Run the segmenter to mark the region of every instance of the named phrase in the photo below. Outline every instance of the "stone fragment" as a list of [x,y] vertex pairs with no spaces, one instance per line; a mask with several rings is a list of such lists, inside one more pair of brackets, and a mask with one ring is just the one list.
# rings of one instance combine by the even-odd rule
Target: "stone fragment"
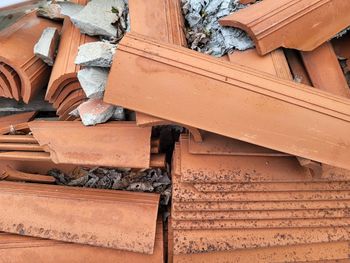
[[[75,26],[79,28],[81,32],[92,36],[99,35],[109,37],[117,37],[117,28],[112,24],[119,20],[119,16],[123,14],[126,8],[126,6],[123,0],[92,0],[78,13],[70,17]],[[113,13],[112,8],[114,11]]]
[[111,118],[113,120],[118,120],[120,121],[125,120],[126,116],[125,118],[125,112],[124,108],[119,106],[115,106],[115,110]]
[[187,23],[186,36],[189,47],[194,50],[204,53],[219,57],[236,50],[245,50],[253,47],[254,43],[245,32],[239,29],[223,27],[219,24],[218,20],[222,17],[246,7],[238,1],[226,0],[213,0],[209,1],[199,0],[182,0],[182,10]]
[[102,99],[90,99],[80,105],[79,104],[78,111],[81,119],[84,125],[87,126],[94,125],[108,121],[112,116],[115,110],[114,106],[103,102]]
[[82,10],[84,6],[72,2],[66,1],[55,1],[57,2],[47,5],[48,6],[39,7],[37,11],[37,16],[47,18],[53,20],[59,21],[63,21],[65,16],[71,17],[72,16],[78,13]]
[[63,21],[64,19],[64,15],[61,14],[61,9],[60,5],[56,4],[50,4],[50,5],[43,7],[38,8],[37,13],[36,11],[37,16],[46,18],[57,21]]
[[80,83],[85,93],[88,98],[102,98],[104,93],[105,88],[108,76],[108,70],[103,68],[92,67],[90,68],[86,68],[79,71],[78,72],[77,76]]
[[49,27],[45,29],[44,30],[39,40],[35,46],[34,47],[34,54],[38,57],[42,59],[45,63],[51,66],[53,65],[58,44],[59,40],[59,34],[56,28]]
[[113,55],[114,55],[116,46],[107,42],[104,42],[100,41],[98,42],[93,42],[82,45],[79,48],[78,54],[75,60],[75,64],[82,65],[80,66],[101,67],[110,67],[112,63]]
[[81,5],[68,1],[56,1],[56,4],[60,6],[61,11],[61,15],[70,17],[80,12],[84,7],[85,6]]

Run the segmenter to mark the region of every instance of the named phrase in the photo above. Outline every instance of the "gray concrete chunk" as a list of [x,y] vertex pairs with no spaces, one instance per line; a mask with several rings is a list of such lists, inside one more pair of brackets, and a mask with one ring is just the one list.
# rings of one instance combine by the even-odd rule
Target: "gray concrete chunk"
[[111,118],[113,120],[118,120],[120,121],[125,120],[126,116],[125,117],[125,112],[124,108],[119,106],[115,106],[115,110]]
[[[109,37],[117,37],[117,28],[112,24],[119,20],[119,16],[120,16],[124,13],[126,6],[123,0],[92,0],[78,13],[70,17],[75,26],[79,28],[81,32],[92,36],[99,35]],[[117,11],[116,13],[112,12],[112,8]]]
[[81,5],[68,1],[56,1],[56,4],[60,6],[61,10],[61,15],[70,17],[80,12],[84,7],[85,6]]
[[115,107],[112,105],[105,103],[100,99],[97,99],[93,98],[81,104],[77,108],[81,119],[84,125],[87,126],[94,125],[108,121],[113,115],[115,111]]
[[107,80],[109,71],[107,69],[94,67],[89,67],[91,68],[86,68],[79,71],[78,72],[77,76],[80,83],[85,93],[88,98],[102,98],[103,96]]
[[61,7],[57,4],[50,4],[50,5],[38,8],[37,13],[36,11],[37,16],[42,17],[44,17],[53,20],[59,21],[63,21],[64,20],[64,16],[61,13]]
[[59,40],[59,34],[56,28],[53,28],[49,27],[45,29],[44,30],[39,40],[34,47],[34,53],[37,57],[41,58],[44,62],[51,66],[53,65],[58,44]]
[[75,60],[75,64],[82,65],[82,66],[101,67],[110,67],[112,63],[113,57],[115,50],[116,46],[107,42],[103,42],[101,41],[99,42],[93,42],[82,45],[79,48],[78,54]]

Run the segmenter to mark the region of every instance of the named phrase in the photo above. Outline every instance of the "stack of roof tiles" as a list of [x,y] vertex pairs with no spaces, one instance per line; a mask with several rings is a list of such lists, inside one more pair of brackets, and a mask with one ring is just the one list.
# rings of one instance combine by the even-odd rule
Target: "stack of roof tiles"
[[242,143],[229,138],[222,137],[205,132],[203,143],[196,143],[187,135],[182,136],[175,148],[173,163],[173,197],[171,219],[172,236],[170,236],[173,262],[296,262],[322,260],[347,259],[349,251],[348,244],[349,238],[348,199],[350,178],[337,175],[321,178],[313,176],[309,169],[301,167],[296,158],[256,146]]
[[[287,0],[239,1],[244,4],[255,3],[220,20],[220,25],[237,27],[247,31],[257,47],[246,51],[236,51],[221,58],[217,58],[188,49],[180,0],[129,0],[130,30],[118,44],[102,101],[137,112],[134,121],[111,122],[87,128],[70,113],[87,99],[77,77],[80,66],[74,63],[79,46],[99,39],[81,33],[66,16],[63,25],[30,13],[0,33],[0,96],[30,102],[43,87],[47,86],[45,99],[53,105],[59,118],[55,121],[33,121],[36,111],[0,118],[0,218],[0,261],[10,262],[57,262],[164,262],[164,243],[168,246],[168,262],[186,263],[207,262],[349,262],[350,222],[350,90],[344,73],[350,74],[349,33],[343,38],[332,38],[350,25],[350,0]],[[170,124],[187,128],[175,145],[171,160],[172,194],[167,240],[163,241],[163,223],[158,214],[159,194],[74,188],[49,184],[59,182],[45,173],[55,167],[64,172],[83,166],[116,167],[129,170],[166,167],[166,156],[161,151],[161,136],[152,131],[152,127]],[[33,54],[33,48],[45,27],[56,27],[60,32],[61,38],[55,62],[51,69]],[[72,0],[75,4],[86,5],[89,0]],[[344,60],[342,69],[338,58]],[[14,47],[23,42],[20,50]]]
[[51,68],[44,63],[41,59],[35,56],[33,51],[34,47],[41,35],[43,30],[48,27],[54,27],[60,30],[62,24],[38,17],[33,12],[26,15],[15,23],[7,28],[1,31],[0,36],[0,96],[10,98],[16,99],[17,101],[22,100],[27,103],[37,95],[40,90],[46,86],[50,77]]
[[[69,17],[66,17],[63,24],[60,43],[58,51],[58,55],[54,63],[45,98],[48,101],[53,104],[54,109],[55,108],[60,120],[73,120],[77,118],[69,114],[88,98],[81,87],[77,77],[77,74],[80,69],[80,66],[75,64],[74,62],[77,55],[79,46],[90,42],[97,41],[97,38],[80,33],[79,29],[74,26]],[[74,0],[73,3],[82,5],[86,5],[87,0]]]
[[[221,20],[222,25],[237,26],[246,29],[256,43],[256,50],[234,53],[220,60],[183,48],[179,44],[155,39],[140,31],[129,32],[119,44],[104,98],[106,102],[123,106],[144,114],[212,132],[199,132],[199,143],[190,135],[181,137],[173,155],[173,198],[169,231],[169,261],[180,262],[298,262],[328,260],[347,260],[349,252],[348,187],[350,178],[347,171],[329,168],[333,166],[349,169],[349,105],[347,100],[349,89],[331,44],[321,44],[349,25],[348,17],[329,24],[329,18],[335,12],[344,12],[341,16],[348,14],[350,4],[339,1],[273,1],[265,0]],[[287,59],[298,62],[289,66],[283,51],[279,47],[297,48],[303,51],[301,64],[299,54],[292,53]],[[317,16],[322,23],[308,27],[308,23],[313,23],[313,16]],[[316,89],[294,82],[293,77],[297,81],[311,85]],[[301,81],[297,78],[301,68],[304,77]]]

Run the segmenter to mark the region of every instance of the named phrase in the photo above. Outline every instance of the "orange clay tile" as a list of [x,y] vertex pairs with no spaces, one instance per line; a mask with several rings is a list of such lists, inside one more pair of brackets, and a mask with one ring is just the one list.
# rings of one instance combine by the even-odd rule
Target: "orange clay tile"
[[9,127],[9,126],[17,124],[22,123],[29,121],[33,119],[37,113],[35,112],[27,112],[25,113],[13,114],[11,115],[0,117],[0,129]]
[[310,51],[316,48],[350,25],[350,2],[342,0],[282,0],[278,1],[272,0],[265,0],[251,6],[236,12],[219,20],[219,23],[224,26],[238,27],[246,31],[254,41],[256,45],[259,55],[264,55],[280,47],[290,48],[305,51]]
[[311,80],[305,67],[299,52],[295,50],[287,49],[286,48],[285,52],[291,71],[293,75],[294,81],[310,86],[312,86]]
[[60,105],[71,93],[80,89],[81,89],[80,83],[77,81],[73,82],[72,82],[65,86],[62,91],[55,100],[53,104],[53,107],[57,109]]
[[29,127],[27,122],[23,123],[21,123],[13,125],[8,126],[3,128],[0,128],[0,134],[4,135],[5,134],[20,132],[23,132],[21,133],[26,134],[30,132]]
[[174,202],[173,207],[172,206],[173,211],[223,211],[246,210],[283,210],[304,209],[308,209],[341,208],[346,209],[349,207],[350,201],[346,200],[335,200],[313,201],[300,201],[296,202],[292,200],[288,201],[284,201],[252,202],[227,202],[213,201],[207,202],[203,201],[193,202]]
[[11,181],[33,182],[34,183],[55,183],[55,178],[51,176],[42,175],[36,174],[32,174],[21,172],[15,169],[8,165],[2,172],[0,175],[0,179],[2,180]]
[[59,120],[63,120],[62,121],[66,120],[71,119],[71,117],[77,118],[75,117],[70,115],[70,114],[73,110],[77,109],[79,105],[83,103],[83,102],[87,100],[86,99],[82,99],[71,105],[67,108],[66,109],[65,111],[59,114]]
[[42,147],[40,145],[36,144],[18,143],[0,143],[0,151],[21,151],[38,152],[42,152],[44,151]]
[[335,38],[332,40],[332,44],[335,52],[339,58],[346,59],[347,67],[347,69],[345,70],[349,71],[350,69],[350,52],[349,48],[350,42],[350,34],[345,34],[347,35],[340,37],[342,38]]
[[[80,66],[74,63],[76,57],[78,53],[78,49],[80,45],[90,42],[97,41],[97,38],[91,37],[87,35],[80,33],[79,29],[74,26],[68,17],[66,17],[63,26],[61,36],[60,44],[58,50],[58,54],[54,63],[45,99],[53,103],[53,99],[57,97],[61,91],[61,89],[71,81],[73,80],[77,80],[77,73],[80,69]],[[72,2],[79,4],[84,5],[87,3],[87,0],[76,0]]]
[[[342,217],[338,218],[301,218],[297,219],[293,218],[269,219],[232,219],[234,220],[226,219],[204,220],[177,220],[173,219],[173,228],[177,230],[188,230],[192,231],[201,230],[214,230],[237,229],[265,229],[288,228],[293,229],[304,228],[327,227],[344,227],[349,226],[349,217]],[[227,212],[221,212],[225,214]]]
[[325,243],[301,245],[255,249],[246,249],[235,251],[189,254],[181,254],[173,256],[173,263],[193,263],[214,262],[218,263],[231,262],[233,258],[235,263],[244,263],[257,262],[261,263],[282,262],[312,262],[316,263],[316,260],[326,260],[321,263],[332,263],[327,260],[337,260],[336,262],[340,262],[339,259],[348,259],[347,255],[349,251],[348,246],[348,242],[336,242],[332,243]]
[[350,90],[338,60],[331,43],[327,42],[322,45],[314,50],[309,52],[301,52],[301,54],[303,61],[311,80],[314,87],[331,93],[343,97],[350,98]]
[[[0,181],[0,203],[2,208],[7,211],[0,216],[0,230],[9,233],[52,239],[62,241],[123,250],[149,254],[153,254],[155,241],[159,196],[155,194],[91,189],[66,187],[43,184],[33,184],[19,183]],[[37,213],[40,206],[41,213]]]
[[[230,172],[222,166],[236,165],[241,166],[237,161],[229,161],[225,155],[197,155],[188,153],[188,139],[186,135],[181,135],[180,142],[175,145],[172,174],[173,190],[171,227],[174,263],[179,258],[190,261],[192,256],[206,261],[208,255],[219,262],[224,259],[214,255],[237,255],[237,262],[246,262],[239,255],[266,255],[266,262],[271,262],[272,259],[285,258],[287,252],[291,260],[300,257],[311,259],[335,258],[340,259],[346,258],[346,252],[333,255],[331,251],[323,254],[308,248],[332,247],[342,249],[347,248],[349,237],[349,220],[347,211],[349,203],[346,192],[348,187],[349,178],[343,181],[330,181],[311,177],[309,173],[301,173],[283,166],[284,160],[289,157],[275,157],[275,165],[267,168],[268,173],[261,173],[261,168],[253,169],[254,174],[240,169],[235,170],[237,178],[235,183],[229,182]],[[259,157],[245,156],[246,161],[245,168],[256,164]],[[221,174],[217,181],[199,180],[211,171],[214,178],[215,174]],[[184,175],[189,172],[196,173],[197,177],[194,181],[183,182]],[[302,169],[298,162],[294,159],[294,166]],[[265,165],[270,165],[273,161],[265,161]],[[271,177],[271,173],[276,173],[276,177]],[[209,162],[211,157],[216,162]]]
[[200,230],[192,231],[180,230],[174,231],[174,254],[186,254],[221,251],[232,251],[242,249],[264,248],[280,246],[287,246],[307,244],[349,241],[349,227],[345,227],[335,228],[332,227],[328,228],[308,228],[290,229],[286,228],[276,229],[258,229],[236,230]]
[[131,31],[165,42],[172,43],[177,45],[186,46],[186,40],[184,32],[183,19],[179,0],[153,0],[151,6],[144,1],[140,0],[129,0],[130,23]]
[[4,73],[0,71],[0,85],[3,92],[4,97],[8,98],[12,98],[11,89],[10,84],[8,80],[4,74]]
[[18,101],[19,99],[20,101],[21,83],[18,74],[10,67],[7,65],[3,63],[0,63],[0,70],[5,76],[10,86],[12,96],[14,96],[12,97]]
[[166,155],[164,154],[152,154],[151,156],[150,163],[150,167],[155,168],[165,168],[166,166]]
[[85,92],[81,89],[79,89],[74,91],[66,97],[66,98],[60,105],[57,109],[56,114],[59,115],[60,115],[66,112],[67,109],[76,103],[80,101],[81,102],[85,100],[86,98]]
[[28,129],[28,125],[27,122],[33,119],[37,113],[35,112],[27,112],[25,113],[13,114],[8,116],[2,117],[0,117],[0,134],[6,134],[11,132],[12,131],[20,130],[24,130]]
[[52,240],[29,237],[2,233],[0,235],[0,257],[4,262],[11,263],[25,263],[29,262],[44,263],[76,263],[80,262],[91,263],[98,263],[102,262],[107,263],[124,262],[126,258],[129,263],[137,263],[141,262],[154,263],[159,263],[163,262],[164,253],[163,250],[163,232],[161,220],[157,225],[156,235],[154,249],[154,253],[150,255],[146,254],[125,251],[123,250],[110,249],[70,243],[61,242]]
[[293,192],[288,191],[272,192],[202,192],[196,189],[191,184],[179,182],[182,179],[177,176],[172,176],[173,184],[173,200],[177,202],[252,202],[277,202],[282,201],[286,202],[291,201],[308,201],[312,202],[337,200],[342,199],[349,199],[350,195],[348,190],[329,190],[325,191],[321,190],[308,190]]
[[193,137],[193,135],[189,136],[189,152],[192,154],[197,154],[226,155],[230,155],[253,156],[288,156],[286,153],[277,152],[267,148],[261,147],[251,144],[237,140],[205,131],[200,131],[204,142],[196,142]]
[[[130,26],[132,31],[155,39],[161,41],[183,46],[186,47],[187,45],[184,29],[184,23],[180,5],[180,0],[153,0],[151,6],[148,2],[141,0],[129,0]],[[138,125],[150,124],[157,125],[162,125],[162,120],[156,117],[136,112],[136,121]]]
[[30,143],[34,144],[38,143],[32,135],[0,135],[0,143],[26,143],[30,144]]
[[[38,142],[50,155],[52,160],[56,163],[67,163],[83,165],[93,165],[117,167],[148,168],[150,165],[150,154],[151,128],[144,128],[138,127],[132,122],[112,122],[91,127],[85,127],[81,122],[46,121],[36,121],[28,123],[34,137]],[[60,129],[56,129],[59,125]]]
[[[0,61],[15,71],[16,72],[8,72],[15,77],[17,73],[20,79],[20,86],[16,88],[12,87],[13,95],[14,98],[19,97],[19,93],[25,103],[27,103],[47,84],[51,68],[34,55],[33,48],[41,35],[43,30],[48,27],[54,27],[60,30],[61,26],[60,24],[47,19],[40,18],[36,16],[35,12],[31,12],[23,17],[15,23],[4,30],[0,34]],[[20,46],[21,56],[18,56],[18,43],[26,43]]]
[[54,163],[50,160],[45,161],[35,160],[30,161],[18,160],[12,160],[6,159],[8,160],[0,160],[0,170],[1,172],[6,170],[8,165],[15,169],[22,172],[34,174],[47,174],[48,171],[54,169],[58,169],[68,174],[72,172],[77,166],[76,165],[68,164],[56,164]]
[[31,152],[15,151],[12,151],[8,152],[0,152],[0,160],[17,161],[40,161],[47,162],[51,161],[50,156],[50,154],[45,152]]
[[[240,156],[220,154],[220,152],[211,153],[192,154],[189,149],[187,136],[181,135],[180,140],[180,146],[177,146],[175,153],[181,152],[181,161],[172,161],[178,163],[175,167],[175,173],[181,174],[181,181],[189,183],[203,184],[208,183],[222,183],[221,189],[229,188],[231,184],[236,184],[245,189],[244,183],[250,182],[252,184],[265,185],[265,183],[281,185],[285,183],[292,185],[298,185],[302,188],[306,187],[302,183],[321,183],[321,185],[326,182],[329,184],[327,189],[334,190],[342,185],[337,186],[337,182],[349,181],[349,177],[335,174],[332,177],[314,178],[308,169],[301,166],[295,157],[289,156],[265,156],[257,154],[245,155]],[[334,182],[336,188],[332,188],[330,182]],[[206,139],[202,144],[207,144]],[[233,188],[236,192],[240,189]],[[208,140],[211,144],[214,140]],[[294,189],[297,191],[300,189]]]
[[78,81],[77,77],[72,77],[64,80],[58,85],[53,96],[51,96],[49,101],[50,103],[54,103],[55,101],[63,90],[64,90],[65,87],[71,83],[76,82]]
[[232,53],[227,55],[230,62],[238,64],[242,66],[250,67],[257,70],[268,73],[287,80],[292,80],[292,76],[286,58],[282,49],[278,49],[264,56],[259,56],[255,48],[243,51],[235,51]]
[[[290,81],[283,80],[265,73],[231,63],[223,62],[209,56],[177,46],[158,42],[134,33],[128,33],[118,45],[117,54],[111,70],[104,98],[105,102],[173,121],[272,149],[343,168],[349,168],[350,144],[349,134],[350,130],[350,101],[346,99]],[[165,105],[159,101],[168,101]],[[307,122],[308,129],[304,129]],[[142,83],[137,80],[143,79]],[[147,85],[147,89],[142,88]]]
[[[313,219],[317,223],[318,219],[330,219],[324,221],[328,224],[321,224],[320,227],[329,226],[335,226],[336,221],[332,222],[331,219],[335,219],[339,218],[343,219],[341,226],[348,226],[350,219],[348,214],[345,209],[334,210],[336,209],[320,210],[314,210],[300,209],[302,210],[270,211],[223,211],[207,212],[209,211],[201,212],[196,211],[188,212],[174,212],[172,216],[172,220],[187,221],[220,221],[229,220],[233,221],[238,220],[238,221],[255,220],[273,220],[280,221],[285,219]],[[315,226],[310,220],[306,223],[310,224],[304,224],[304,227],[309,227],[309,225]],[[299,220],[298,224],[295,224],[294,227],[302,227]],[[251,225],[246,228],[254,228],[257,226]],[[284,227],[290,227],[286,223]],[[282,225],[280,223],[277,227]],[[273,225],[268,227],[274,227]],[[267,227],[265,223],[266,229]]]

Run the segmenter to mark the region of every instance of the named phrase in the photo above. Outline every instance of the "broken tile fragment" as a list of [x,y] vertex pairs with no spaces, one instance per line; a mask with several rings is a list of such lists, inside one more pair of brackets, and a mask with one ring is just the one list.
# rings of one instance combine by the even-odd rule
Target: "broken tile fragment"
[[85,93],[88,98],[102,98],[103,96],[108,76],[108,70],[103,68],[92,67],[90,68],[86,68],[79,71],[77,75],[79,81]]
[[115,111],[115,110],[114,106],[103,102],[102,99],[91,99],[79,105],[78,110],[81,119],[84,125],[87,126],[94,125],[108,121],[113,115]]
[[61,13],[61,9],[60,5],[56,4],[50,4],[50,5],[43,7],[38,8],[37,13],[36,11],[37,16],[47,18],[53,20],[59,21],[63,21],[64,20],[64,16]]
[[82,45],[79,48],[78,54],[75,60],[75,64],[82,65],[80,66],[101,67],[110,67],[112,63],[113,55],[114,55],[116,46],[107,42],[104,42],[100,41],[98,42],[93,42]]
[[50,27],[49,27],[45,29],[44,30],[39,40],[35,46],[34,47],[34,54],[38,57],[42,59],[45,63],[51,66],[53,65],[55,57],[55,55],[59,40],[59,34],[56,28]]
[[[81,32],[89,35],[94,36],[99,35],[109,37],[117,37],[117,28],[112,24],[119,20],[119,16],[123,14],[126,8],[126,6],[123,0],[92,0],[78,13],[70,17],[75,26],[79,28]],[[117,10],[113,12],[112,9]]]

